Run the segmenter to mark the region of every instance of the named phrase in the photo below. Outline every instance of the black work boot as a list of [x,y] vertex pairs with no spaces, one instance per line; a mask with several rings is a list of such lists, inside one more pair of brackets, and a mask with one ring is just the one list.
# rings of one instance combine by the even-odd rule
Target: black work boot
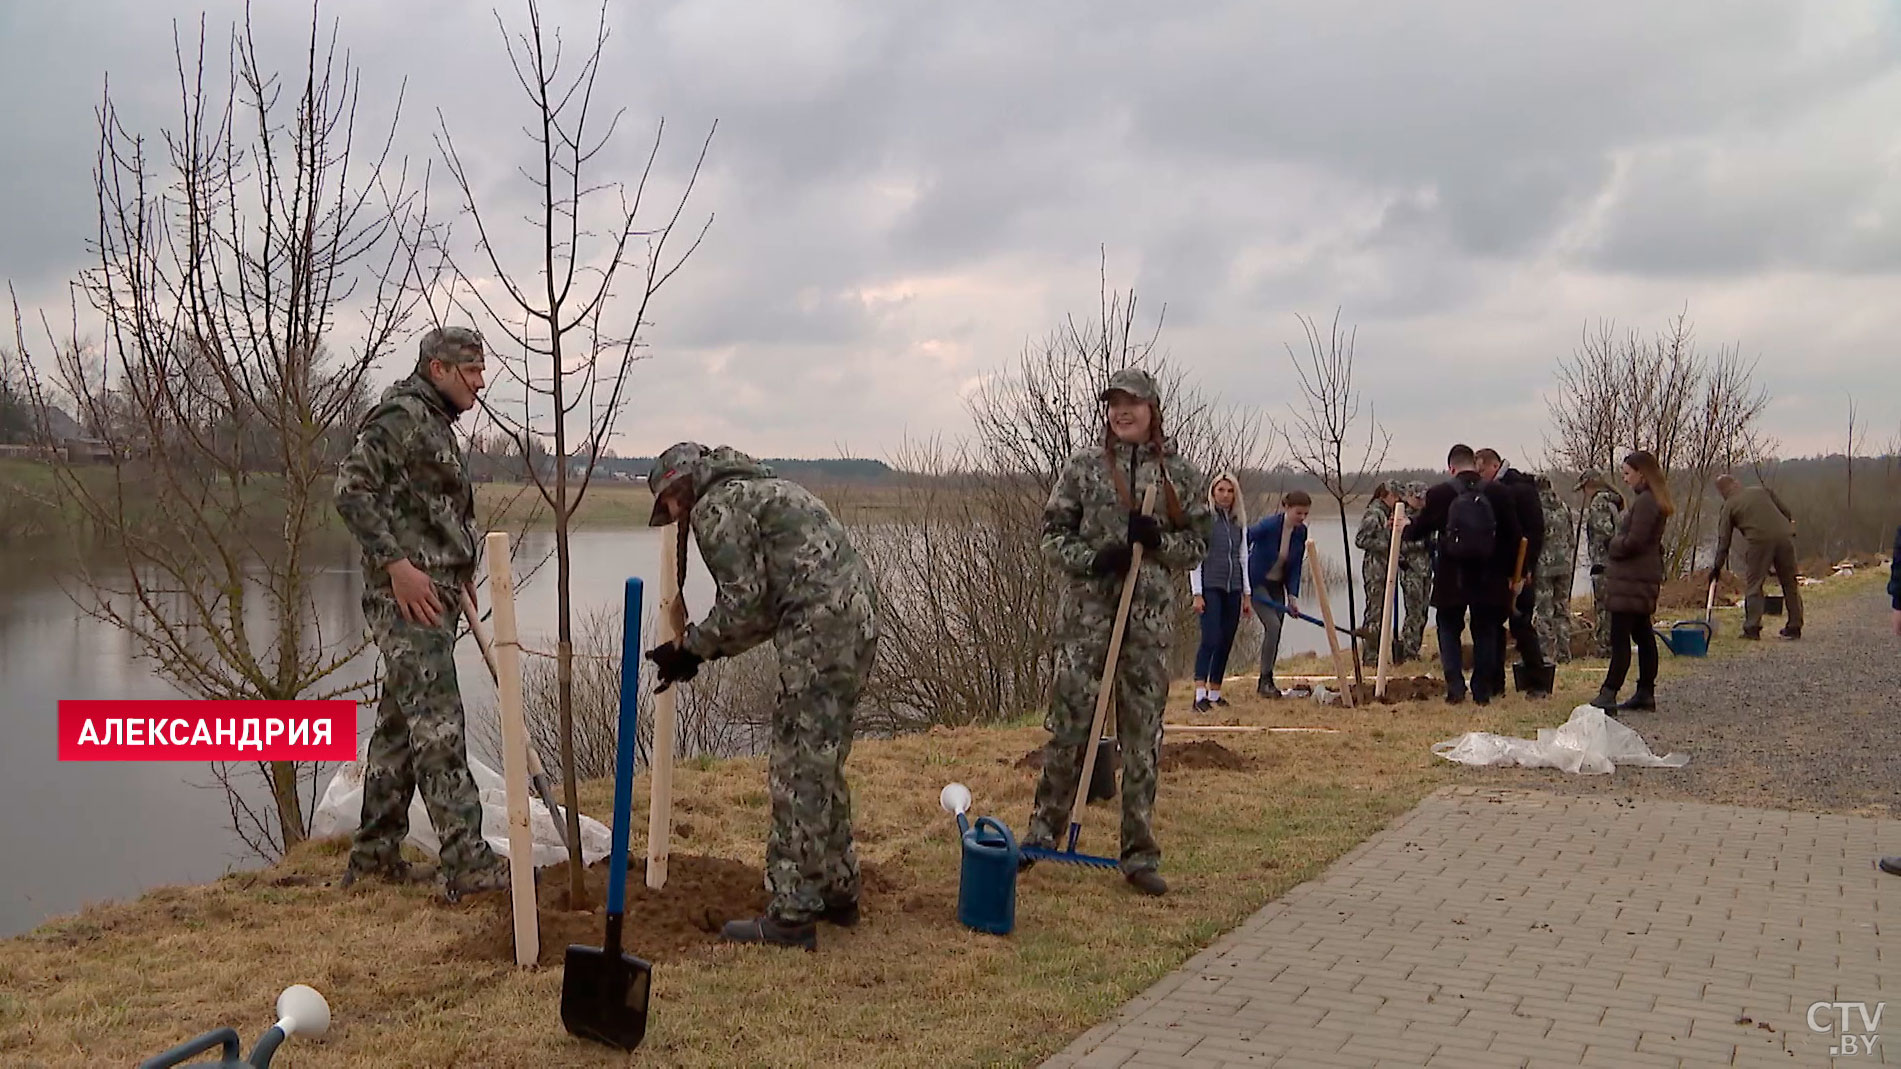
[[1797,640],[1801,638],[1801,632],[1800,628],[1785,627],[1778,632],[1781,637],[1786,639]]
[[860,920],[860,907],[856,898],[835,903],[828,903],[820,919],[837,926],[847,928],[855,926]]
[[1621,710],[1644,711],[1654,711],[1656,707],[1653,689],[1639,685],[1631,698],[1617,707]]
[[816,926],[813,922],[783,922],[768,916],[726,922],[721,931],[722,940],[738,943],[757,943],[802,948],[808,951],[817,951]]
[[1167,884],[1155,869],[1147,868],[1129,872],[1125,878],[1130,885],[1145,895],[1160,896],[1167,893]]
[[1597,696],[1589,703],[1593,706],[1607,712],[1613,712],[1619,708],[1616,689],[1605,686],[1601,686]]

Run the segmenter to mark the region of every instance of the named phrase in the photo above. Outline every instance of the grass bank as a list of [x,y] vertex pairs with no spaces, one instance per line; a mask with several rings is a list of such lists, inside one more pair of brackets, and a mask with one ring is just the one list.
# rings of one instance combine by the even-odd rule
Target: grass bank
[[[1035,721],[858,743],[850,760],[858,843],[867,874],[864,923],[850,932],[822,926],[820,953],[720,946],[696,923],[663,927],[661,919],[725,920],[700,876],[721,871],[756,904],[767,804],[763,761],[692,762],[675,769],[674,876],[657,896],[629,880],[639,897],[629,911],[630,948],[657,961],[653,1011],[647,1044],[631,1059],[567,1037],[559,1024],[560,948],[569,940],[598,944],[595,920],[544,908],[544,966],[522,971],[510,961],[505,900],[493,895],[449,907],[421,888],[336,889],[343,843],[309,843],[279,865],[200,886],[159,888],[130,903],[96,906],[0,944],[0,1064],[37,1066],[128,1064],[218,1025],[235,1024],[248,1040],[269,1023],[273,996],[288,983],[314,984],[333,1004],[331,1035],[286,1048],[285,1066],[814,1065],[1030,1065],[1058,1049],[1270,900],[1311,877],[1440,785],[1493,778],[1432,757],[1431,744],[1474,729],[1524,736],[1560,722],[1595,690],[1604,662],[1582,660],[1561,671],[1557,700],[1530,704],[1513,694],[1483,710],[1431,701],[1348,710],[1257,698],[1233,680],[1230,707],[1197,718],[1182,687],[1170,699],[1170,724],[1329,728],[1315,733],[1169,731],[1156,817],[1171,894],[1158,900],[1135,895],[1111,872],[1043,863],[1019,882],[1016,933],[1003,939],[966,930],[955,919],[958,858],[955,825],[935,804],[940,787],[953,779],[971,786],[977,810],[1022,829],[1036,775],[1027,760],[1045,738]],[[1666,676],[1748,655],[1721,611],[1713,662],[1665,658]],[[1102,803],[1089,808],[1081,847],[1113,854],[1117,811]],[[581,786],[582,810],[606,818],[612,785],[594,780]],[[634,852],[643,852],[647,776],[634,783]],[[1882,578],[1866,572],[1808,590],[1818,601]]]

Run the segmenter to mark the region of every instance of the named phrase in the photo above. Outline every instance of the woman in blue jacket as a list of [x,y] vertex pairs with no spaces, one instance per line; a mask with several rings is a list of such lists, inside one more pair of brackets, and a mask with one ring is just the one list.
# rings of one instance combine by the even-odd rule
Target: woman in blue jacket
[[1273,677],[1285,614],[1265,603],[1271,599],[1298,613],[1298,598],[1307,531],[1305,524],[1312,506],[1311,495],[1297,489],[1282,496],[1281,509],[1248,528],[1248,581],[1263,630],[1257,694],[1266,697],[1282,697]]

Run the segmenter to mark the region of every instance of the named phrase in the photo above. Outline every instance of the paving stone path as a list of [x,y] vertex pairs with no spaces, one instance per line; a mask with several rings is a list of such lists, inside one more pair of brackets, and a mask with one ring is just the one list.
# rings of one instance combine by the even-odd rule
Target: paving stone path
[[[1901,819],[1820,810],[1872,802],[1834,777],[1798,771],[1772,777],[1778,797],[1809,812],[1645,797],[1644,790],[1522,788],[1526,775],[1472,778],[1497,785],[1444,788],[1311,881],[1276,900],[1046,1063],[1050,1066],[1789,1066],[1901,1064],[1901,879],[1876,870],[1875,857],[1901,853]],[[1724,672],[1780,672],[1816,654],[1788,647],[1726,666]],[[1839,614],[1865,611],[1858,597],[1811,617],[1809,635],[1861,626]],[[1888,690],[1880,720],[1892,745],[1900,688]],[[1672,689],[1685,716],[1703,717],[1688,680]],[[1828,760],[1826,748],[1801,748],[1789,760]],[[1901,650],[1891,649],[1867,671],[1901,664]],[[1816,1003],[1862,1004],[1880,1023],[1864,1026],[1858,1009]],[[1701,777],[1715,788],[1724,783],[1720,767]],[[1752,768],[1764,751],[1749,747]]]

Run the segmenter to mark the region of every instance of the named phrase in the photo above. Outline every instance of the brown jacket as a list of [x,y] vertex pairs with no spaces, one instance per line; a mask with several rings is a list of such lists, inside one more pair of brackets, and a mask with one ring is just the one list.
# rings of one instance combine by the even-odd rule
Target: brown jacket
[[1664,576],[1662,542],[1666,520],[1653,494],[1646,487],[1637,491],[1631,505],[1623,515],[1609,546],[1609,562],[1605,572],[1606,607],[1609,612],[1638,614],[1647,617],[1654,614]]
[[1727,563],[1733,533],[1740,530],[1747,544],[1775,546],[1792,539],[1794,534],[1793,517],[1773,492],[1763,486],[1740,488],[1724,502],[1722,513],[1718,521],[1720,529],[1715,561],[1720,566]]

